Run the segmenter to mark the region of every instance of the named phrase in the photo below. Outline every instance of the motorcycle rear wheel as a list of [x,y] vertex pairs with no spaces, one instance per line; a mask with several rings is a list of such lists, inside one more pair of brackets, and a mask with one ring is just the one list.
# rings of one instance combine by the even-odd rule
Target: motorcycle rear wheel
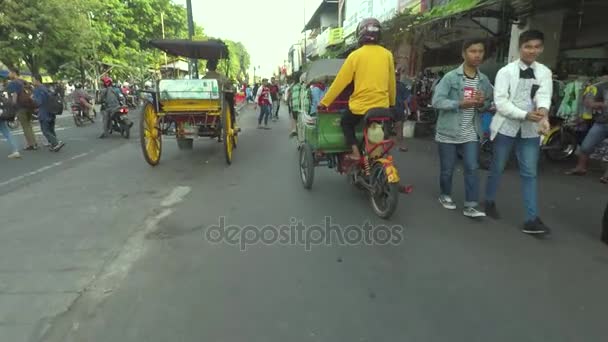
[[399,193],[399,188],[397,183],[389,183],[385,170],[382,164],[378,163],[373,166],[371,172],[370,183],[374,192],[370,192],[370,201],[375,214],[382,219],[389,219],[394,213],[398,205]]

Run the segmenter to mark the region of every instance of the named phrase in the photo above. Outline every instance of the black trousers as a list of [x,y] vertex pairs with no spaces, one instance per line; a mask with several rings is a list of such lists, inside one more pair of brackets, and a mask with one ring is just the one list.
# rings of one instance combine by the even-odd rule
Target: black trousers
[[346,143],[350,146],[354,145],[358,145],[356,137],[356,127],[358,126],[365,116],[366,115],[360,115],[354,114],[349,111],[345,111],[342,116],[341,123],[341,127],[342,127]]

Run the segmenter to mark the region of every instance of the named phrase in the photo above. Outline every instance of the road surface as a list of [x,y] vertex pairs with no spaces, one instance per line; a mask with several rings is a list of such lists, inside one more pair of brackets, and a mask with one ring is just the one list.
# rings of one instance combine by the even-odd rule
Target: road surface
[[[504,178],[498,204],[505,219],[472,221],[457,211],[446,211],[437,203],[438,163],[435,145],[423,138],[410,141],[410,152],[395,156],[403,181],[414,186],[414,193],[401,196],[397,213],[387,222],[374,217],[366,196],[347,184],[345,178],[325,169],[318,169],[312,191],[304,190],[300,182],[295,144],[288,137],[287,113],[269,130],[256,130],[256,115],[249,106],[241,111],[242,136],[232,166],[225,165],[221,144],[208,138],[196,142],[193,151],[179,151],[174,140],[165,139],[161,165],[151,169],[142,158],[136,129],[129,141],[118,137],[98,141],[99,125],[77,129],[69,119],[60,120],[58,134],[68,144],[60,153],[41,151],[25,153],[23,159],[0,163],[0,341],[267,341],[506,341],[605,341],[608,273],[608,247],[599,241],[601,214],[605,206],[607,188],[593,177],[569,178],[562,175],[565,165],[543,164],[541,177],[541,217],[554,231],[549,239],[536,239],[519,232],[523,213],[519,179],[512,169]],[[369,241],[356,234],[367,228],[390,233],[391,243],[378,234]],[[318,244],[319,227],[332,228],[331,244]],[[455,199],[462,204],[462,170],[455,177]],[[222,222],[226,233],[232,225],[234,234],[216,235]],[[291,226],[304,229],[303,239],[295,234]],[[0,144],[0,155],[9,153],[7,144]],[[255,232],[269,235],[252,239]],[[272,234],[287,234],[286,241]]]

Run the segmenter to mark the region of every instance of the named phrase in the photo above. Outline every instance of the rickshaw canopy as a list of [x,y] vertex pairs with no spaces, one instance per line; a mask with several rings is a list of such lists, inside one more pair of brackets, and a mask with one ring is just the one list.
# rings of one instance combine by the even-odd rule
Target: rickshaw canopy
[[327,78],[332,79],[336,77],[345,60],[346,59],[322,59],[311,62],[307,67],[303,69],[306,74],[305,81],[308,85],[313,82],[324,80]]
[[218,59],[216,60],[229,58],[229,51],[227,46],[223,41],[214,39],[199,41],[195,41],[184,39],[174,39],[170,40],[162,39],[148,41],[150,45],[163,51],[171,55],[185,57],[193,59],[200,59],[207,60]]

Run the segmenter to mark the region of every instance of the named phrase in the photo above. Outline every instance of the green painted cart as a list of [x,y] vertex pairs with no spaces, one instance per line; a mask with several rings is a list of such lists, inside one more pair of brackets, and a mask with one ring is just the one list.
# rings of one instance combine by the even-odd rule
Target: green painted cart
[[[390,218],[396,209],[400,190],[410,193],[411,187],[399,188],[400,177],[389,152],[395,144],[388,136],[389,128],[393,121],[392,111],[388,109],[374,109],[369,112],[356,130],[356,135],[359,142],[362,155],[361,161],[352,161],[346,157],[351,151],[345,140],[341,125],[341,117],[348,106],[349,88],[328,108],[323,110],[308,107],[298,116],[297,125],[297,136],[299,155],[299,167],[301,180],[304,188],[311,189],[313,184],[315,166],[325,166],[335,170],[339,173],[347,175],[350,183],[369,193],[371,205],[376,215],[385,219]],[[306,81],[308,85],[322,76],[326,82],[333,80],[340,67],[327,71],[327,62],[320,61],[312,62],[306,73]],[[310,97],[310,88],[305,96]]]

